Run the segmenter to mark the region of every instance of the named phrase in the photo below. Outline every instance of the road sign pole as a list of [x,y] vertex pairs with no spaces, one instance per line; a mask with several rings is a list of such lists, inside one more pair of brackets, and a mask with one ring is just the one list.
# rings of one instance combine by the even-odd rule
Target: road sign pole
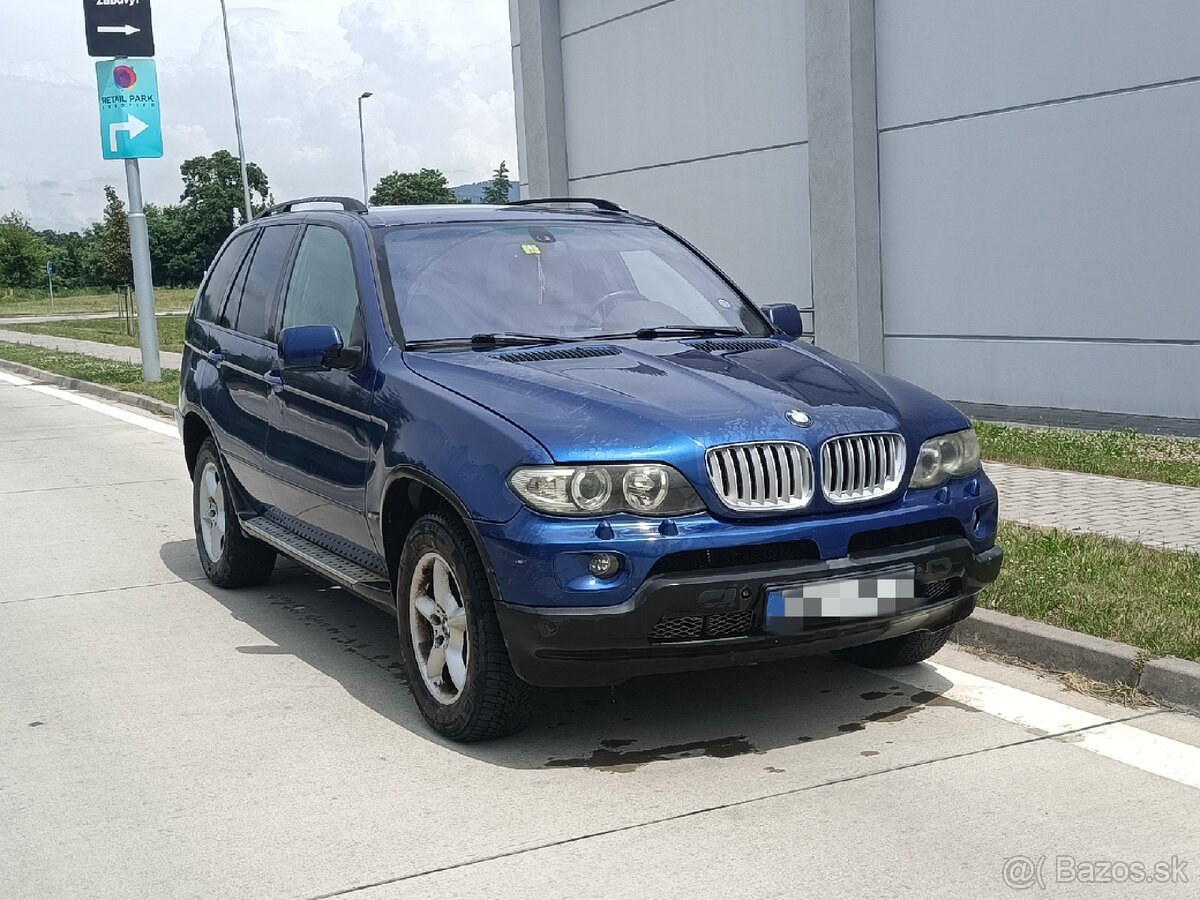
[[129,202],[129,222],[130,242],[139,325],[139,340],[141,353],[143,380],[147,382],[161,382],[161,372],[155,303],[147,225],[144,211],[141,187],[139,163],[137,159],[125,159]]
[[49,295],[50,311],[52,315],[54,312],[54,301],[53,278],[53,271],[48,263],[47,271],[49,283]]

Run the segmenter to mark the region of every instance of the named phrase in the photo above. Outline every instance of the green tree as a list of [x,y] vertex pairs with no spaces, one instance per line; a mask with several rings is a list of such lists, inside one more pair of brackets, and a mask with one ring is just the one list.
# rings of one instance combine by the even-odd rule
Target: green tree
[[444,174],[436,169],[425,168],[416,173],[404,173],[396,171],[382,178],[376,186],[370,197],[370,204],[375,206],[430,204],[458,204],[464,202],[451,189]]
[[106,201],[100,240],[100,274],[106,284],[115,287],[125,284],[131,284],[133,279],[128,215],[124,203],[112,186],[105,186]]
[[511,188],[511,182],[506,162],[502,160],[494,172],[492,180],[484,187],[482,198],[483,203],[500,205],[509,203]]
[[14,211],[0,217],[0,286],[11,287],[34,287],[40,284],[44,274],[45,262],[51,258],[49,249],[19,212]]
[[[184,189],[179,207],[163,207],[156,213],[157,219],[152,231],[152,242],[156,233],[161,252],[167,254],[158,258],[170,279],[176,283],[197,283],[223,243],[236,226],[244,221],[244,197],[238,159],[228,151],[220,150],[207,157],[195,157],[184,162],[180,168]],[[257,164],[250,162],[247,166],[247,178],[250,186],[252,211],[256,215],[272,203],[267,176]],[[148,230],[152,226],[148,214]]]

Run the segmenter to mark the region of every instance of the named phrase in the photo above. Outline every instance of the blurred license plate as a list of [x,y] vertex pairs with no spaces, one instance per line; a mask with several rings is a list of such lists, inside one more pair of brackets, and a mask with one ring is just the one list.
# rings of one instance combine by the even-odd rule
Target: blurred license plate
[[894,615],[916,607],[914,571],[911,567],[900,571],[894,570],[870,577],[816,581],[771,589],[767,593],[766,619],[819,618],[853,618]]

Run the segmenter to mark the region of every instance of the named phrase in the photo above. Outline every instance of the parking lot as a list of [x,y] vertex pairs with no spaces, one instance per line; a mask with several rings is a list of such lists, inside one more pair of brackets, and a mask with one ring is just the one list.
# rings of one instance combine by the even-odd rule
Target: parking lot
[[[222,592],[203,580],[192,533],[190,487],[173,423],[0,373],[0,897],[113,897],[384,898],[418,896],[727,897],[742,896],[1005,897],[1023,888],[1063,897],[1196,896],[1200,868],[1200,720],[1166,710],[1117,706],[1064,690],[1058,680],[947,648],[930,663],[882,674],[822,658],[630,682],[615,689],[549,692],[532,727],[514,738],[464,747],[436,738],[417,714],[403,682],[393,619],[289,564],[263,589]],[[1158,865],[1159,883],[1132,885],[1134,864]]]

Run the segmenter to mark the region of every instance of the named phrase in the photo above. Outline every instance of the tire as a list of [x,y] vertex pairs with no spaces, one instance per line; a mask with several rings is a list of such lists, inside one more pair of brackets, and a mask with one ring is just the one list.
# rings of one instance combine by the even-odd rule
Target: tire
[[849,662],[869,668],[889,668],[910,665],[927,659],[942,649],[953,631],[953,626],[936,631],[920,631],[881,641],[847,648],[835,651],[835,655]]
[[[473,742],[512,734],[527,725],[537,691],[514,673],[495,611],[495,599],[488,584],[481,556],[469,532],[458,519],[436,511],[419,518],[409,534],[397,568],[396,595],[401,652],[411,693],[423,717],[436,732],[457,742]],[[433,652],[440,645],[440,657]]]
[[198,552],[205,574],[211,583],[222,588],[257,586],[268,580],[275,566],[276,550],[242,533],[225,473],[215,442],[208,437],[198,452],[193,473],[193,514]]

